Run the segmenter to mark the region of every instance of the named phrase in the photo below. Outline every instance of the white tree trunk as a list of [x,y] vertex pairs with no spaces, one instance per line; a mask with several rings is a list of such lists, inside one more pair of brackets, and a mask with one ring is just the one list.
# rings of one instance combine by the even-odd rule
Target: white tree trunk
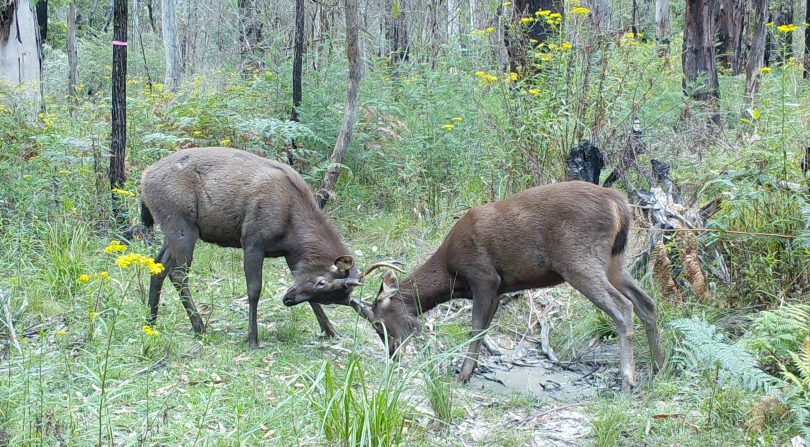
[[476,15],[477,7],[477,1],[475,0],[469,0],[469,4],[470,16],[469,15],[470,23],[470,29],[473,30],[477,29]]
[[670,13],[669,0],[656,0],[655,9],[655,25],[656,43],[658,47],[658,54],[662,57],[669,58],[671,35],[671,30]]
[[460,26],[459,22],[460,14],[460,4],[459,0],[447,0],[447,29],[448,41],[452,42],[458,39],[460,32]]
[[180,81],[180,61],[176,19],[176,4],[175,0],[161,0],[162,24],[162,29],[164,42],[165,60],[166,64],[165,71],[165,84],[171,91],[175,91],[179,85]]
[[77,71],[78,60],[77,62],[76,32],[76,27],[77,11],[76,0],[74,0],[69,3],[67,22],[67,37],[66,42],[69,67],[67,93],[68,99],[71,103],[75,103],[76,97]]
[[33,99],[41,99],[42,64],[39,41],[40,37],[32,0],[18,0],[14,2],[0,2],[0,79],[14,86],[24,85],[26,94]]

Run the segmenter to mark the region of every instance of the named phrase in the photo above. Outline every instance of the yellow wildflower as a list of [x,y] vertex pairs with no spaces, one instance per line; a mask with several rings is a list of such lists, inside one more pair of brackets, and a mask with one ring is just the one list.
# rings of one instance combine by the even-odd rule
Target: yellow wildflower
[[771,72],[772,70],[772,68],[767,66],[763,67],[760,70],[762,74],[766,74]]
[[127,247],[126,245],[122,244],[117,240],[112,240],[108,246],[104,249],[104,253],[108,254],[126,251]]
[[451,119],[453,120],[451,121],[459,122],[463,121],[461,117],[455,117]]
[[446,124],[442,126],[445,130],[449,131],[453,130],[455,126],[452,124]]
[[220,143],[221,146],[226,146],[226,147],[230,145],[231,144],[231,140],[226,138],[221,140]]
[[61,336],[65,336],[67,335],[66,331],[62,330],[60,330],[56,332],[56,335]]
[[792,33],[798,30],[798,27],[794,24],[785,24],[777,26],[777,28],[778,32],[786,34]]
[[528,92],[531,95],[536,95],[540,93],[540,90],[538,89],[529,89]]
[[589,9],[585,7],[580,6],[572,9],[571,12],[574,14],[582,15],[586,15],[590,13]]
[[103,271],[98,274],[98,276],[102,279],[106,279],[110,276],[109,275],[107,271]]
[[515,72],[511,72],[509,75],[509,79],[512,81],[517,81],[518,79],[518,74]]
[[202,131],[196,130],[198,131],[194,131],[191,133],[195,136],[199,136],[202,135]]
[[136,195],[132,192],[125,190],[117,188],[114,188],[110,190],[112,193],[124,196],[132,197]]
[[561,48],[565,50],[568,50],[572,48],[572,46],[571,42],[567,41],[566,41],[561,44]]
[[528,24],[534,21],[535,21],[535,19],[530,17],[524,17],[520,19],[523,24]]
[[58,171],[58,174],[67,176],[71,174],[71,171],[69,170],[63,170],[65,169]]
[[486,28],[485,32],[488,34],[494,33],[495,29],[494,27],[489,27],[487,28]]
[[78,277],[77,282],[81,284],[82,283],[86,283],[90,281],[91,279],[91,277],[87,274],[83,274]]
[[476,73],[475,71],[475,76],[479,77],[484,78],[486,77],[486,73],[482,71],[477,71]]
[[142,329],[145,334],[150,337],[156,337],[160,336],[160,332],[154,329],[150,326],[148,325],[144,325]]
[[512,3],[508,1],[504,2],[503,5],[504,7],[508,7],[512,5]]
[[161,263],[155,262],[152,258],[139,254],[133,254],[121,255],[115,261],[117,265],[123,269],[129,268],[131,266],[142,267],[146,267],[151,275],[156,275],[164,271],[164,267]]
[[159,83],[156,83],[152,85],[152,87],[155,91],[160,92],[163,90],[163,84]]
[[540,10],[535,13],[538,16],[544,16],[546,17],[550,15],[552,11],[548,10]]
[[91,311],[93,312],[89,312],[89,318],[92,320],[96,319],[99,315],[99,312]]
[[104,68],[105,71],[111,71],[112,69],[111,65],[105,65]]
[[155,260],[151,260],[151,262],[147,264],[151,275],[156,275],[162,273],[165,269],[162,263],[156,262],[153,261]]

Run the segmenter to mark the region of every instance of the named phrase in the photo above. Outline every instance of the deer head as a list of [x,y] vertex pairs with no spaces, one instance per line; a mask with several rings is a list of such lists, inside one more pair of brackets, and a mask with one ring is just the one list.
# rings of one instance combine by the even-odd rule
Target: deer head
[[337,258],[332,266],[325,270],[320,268],[309,271],[304,271],[294,274],[295,280],[293,284],[284,295],[283,302],[287,307],[309,301],[321,304],[339,304],[350,305],[350,294],[354,287],[363,285],[362,281],[364,277],[378,268],[385,267],[403,271],[395,264],[402,264],[397,261],[386,261],[373,264],[361,273],[354,266],[354,261],[351,255],[345,255]]

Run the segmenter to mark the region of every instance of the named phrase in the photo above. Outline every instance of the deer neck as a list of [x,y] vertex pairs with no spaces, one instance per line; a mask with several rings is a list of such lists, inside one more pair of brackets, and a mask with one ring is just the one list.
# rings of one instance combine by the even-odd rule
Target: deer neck
[[409,311],[412,315],[417,316],[453,298],[453,291],[457,288],[454,279],[447,271],[446,264],[438,252],[418,268],[400,284],[399,293]]
[[334,229],[321,212],[316,209],[304,209],[299,213],[293,213],[288,226],[288,232],[285,243],[285,257],[290,270],[294,272],[315,267],[323,267],[331,265],[340,256],[348,254],[347,250]]

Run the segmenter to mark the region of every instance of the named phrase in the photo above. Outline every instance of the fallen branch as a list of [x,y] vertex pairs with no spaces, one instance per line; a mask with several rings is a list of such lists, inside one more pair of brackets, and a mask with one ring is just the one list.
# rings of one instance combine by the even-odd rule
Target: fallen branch
[[774,237],[788,239],[793,239],[799,237],[796,235],[790,235],[774,233],[753,232],[749,232],[734,230],[728,230],[708,228],[673,228],[663,229],[639,227],[631,227],[635,230],[653,231],[672,232],[718,232],[731,234],[744,235],[768,237]]
[[3,303],[3,307],[5,318],[5,324],[7,328],[9,333],[9,337],[20,355],[22,355],[22,351],[17,337],[16,332],[14,327],[9,305],[10,301],[10,297],[8,297],[4,291],[0,289],[0,299]]

